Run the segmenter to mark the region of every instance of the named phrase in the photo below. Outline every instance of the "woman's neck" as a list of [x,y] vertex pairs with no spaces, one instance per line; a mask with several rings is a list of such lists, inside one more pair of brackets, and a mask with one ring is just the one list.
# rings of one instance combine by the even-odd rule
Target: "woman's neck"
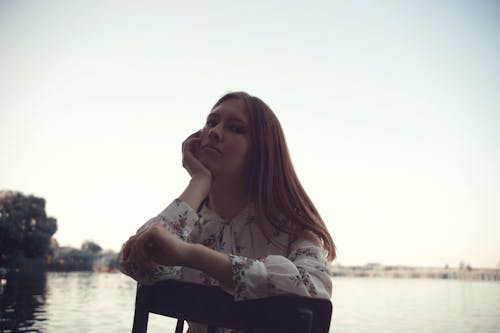
[[231,184],[227,183],[227,184],[214,183],[209,192],[209,203],[208,201],[209,208],[222,218],[227,219],[231,218],[237,215],[249,204],[250,198],[248,193],[242,185]]

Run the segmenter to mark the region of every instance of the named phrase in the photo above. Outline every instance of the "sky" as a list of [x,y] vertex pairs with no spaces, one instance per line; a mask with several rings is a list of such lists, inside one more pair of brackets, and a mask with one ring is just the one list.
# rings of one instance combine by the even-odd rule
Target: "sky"
[[93,240],[106,249],[117,250],[148,219],[157,214],[182,192],[190,178],[181,165],[181,143],[188,135],[201,128],[214,102],[227,91],[243,90],[264,100],[281,120],[297,175],[324,219],[337,246],[339,265],[361,265],[372,262],[394,265],[431,266],[458,266],[460,261],[475,267],[496,267],[500,262],[500,5],[499,1],[376,1],[366,0],[342,1],[113,1],[92,0],[28,1],[0,0],[0,190],[11,190],[46,198],[46,212],[58,220],[56,237],[60,245],[79,247],[84,240]]

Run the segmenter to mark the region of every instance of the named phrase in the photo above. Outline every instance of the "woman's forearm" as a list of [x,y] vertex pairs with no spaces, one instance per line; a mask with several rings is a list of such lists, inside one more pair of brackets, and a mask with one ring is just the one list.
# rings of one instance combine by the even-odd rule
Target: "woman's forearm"
[[[202,271],[216,279],[225,287],[234,287],[232,269],[232,265],[228,255],[222,253],[211,249],[199,244],[193,244],[183,243],[188,246],[184,254],[184,263],[181,265]],[[193,209],[196,210],[207,196],[211,185],[211,177],[203,174],[197,174],[192,177],[187,187],[179,198],[186,203]]]
[[228,255],[211,249],[199,244],[190,244],[191,247],[189,253],[185,266],[199,270],[204,272],[216,279],[225,287],[234,287],[232,265]]

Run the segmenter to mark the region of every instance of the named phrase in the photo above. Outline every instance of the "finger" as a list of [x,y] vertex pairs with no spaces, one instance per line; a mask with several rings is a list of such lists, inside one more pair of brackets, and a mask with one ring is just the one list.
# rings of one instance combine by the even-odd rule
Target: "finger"
[[135,235],[130,238],[132,238],[130,249],[129,251],[134,253],[134,257],[143,260],[148,260],[149,256],[145,248],[153,241],[154,233],[155,235],[156,231],[152,230],[158,226],[163,228],[163,225],[160,217],[154,217],[149,221],[147,225],[143,228]]
[[131,242],[133,238],[133,236],[129,238],[129,239],[125,244],[122,250],[122,259],[123,261],[127,260],[128,257],[130,253],[131,246]]
[[196,132],[191,134],[187,139],[183,141],[182,145],[182,149],[184,152],[184,148],[188,145],[185,145],[190,142],[191,142],[191,140],[200,138],[201,136],[201,130],[200,130]]
[[195,152],[201,144],[201,139],[199,138],[192,138],[183,143],[182,151],[183,155],[185,155],[189,153],[191,154]]
[[138,230],[134,236],[138,237],[139,236],[145,232],[148,231],[158,218],[159,217],[153,217],[143,226]]
[[195,132],[188,136],[184,141],[185,142],[186,142],[193,138],[197,138],[201,136],[201,130],[199,130]]
[[197,150],[190,149],[186,149],[186,150],[183,154],[183,165],[186,166],[194,166],[199,165],[197,164],[201,162],[198,159],[199,152],[195,151]]
[[154,261],[154,259],[156,256],[158,252],[158,246],[154,243],[147,243],[146,246],[145,250],[147,253],[149,260]]
[[[182,163],[183,167],[187,169],[187,170],[190,174],[195,170],[200,168],[201,166],[200,162],[198,158],[199,154],[199,148],[191,146],[191,147],[187,148],[187,146],[183,152],[183,154]],[[190,144],[185,144],[188,145]]]
[[144,261],[137,258],[132,254],[127,262],[126,261],[123,265],[128,271],[137,276],[144,275],[145,270],[144,269]]
[[201,132],[203,131],[199,130],[191,134],[188,138],[188,139],[194,137],[199,137],[201,136]]
[[[144,261],[149,261],[150,257],[148,249],[154,241],[153,237],[155,232],[154,230],[155,228],[154,226],[150,226],[147,231],[142,234],[138,236],[136,248],[136,252],[139,258],[140,258]],[[153,224],[157,225],[157,222]]]

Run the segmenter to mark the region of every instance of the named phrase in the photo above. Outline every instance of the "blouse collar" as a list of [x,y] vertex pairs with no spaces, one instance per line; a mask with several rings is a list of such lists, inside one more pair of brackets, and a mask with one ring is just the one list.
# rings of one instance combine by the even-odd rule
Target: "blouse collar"
[[199,214],[201,216],[204,218],[215,221],[219,223],[228,224],[233,221],[242,219],[246,220],[250,217],[255,215],[255,208],[253,203],[251,203],[246,206],[239,213],[234,216],[230,218],[223,218],[219,216],[216,212],[208,207],[208,199],[200,209]]

